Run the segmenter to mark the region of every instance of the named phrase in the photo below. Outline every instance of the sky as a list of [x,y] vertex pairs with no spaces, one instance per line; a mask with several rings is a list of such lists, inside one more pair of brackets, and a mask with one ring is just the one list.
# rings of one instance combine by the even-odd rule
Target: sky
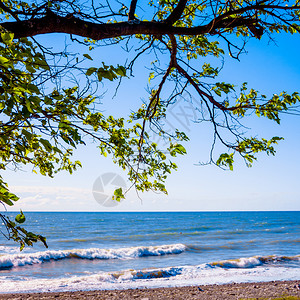
[[[197,112],[191,109],[190,103],[181,100],[174,107],[168,120],[170,127],[181,127],[190,138],[190,142],[185,144],[188,154],[177,159],[178,170],[170,175],[166,183],[168,195],[149,192],[138,195],[133,189],[127,193],[126,199],[116,206],[103,207],[103,202],[110,198],[114,188],[113,179],[117,184],[129,187],[126,174],[108,159],[99,155],[96,145],[92,144],[77,149],[74,157],[82,162],[83,167],[71,175],[64,173],[57,174],[54,179],[34,174],[27,168],[22,171],[8,171],[2,174],[13,192],[20,196],[20,200],[12,207],[8,207],[9,211],[19,210],[28,211],[195,211],[251,211],[300,210],[299,170],[300,166],[299,156],[300,142],[300,116],[283,115],[281,125],[259,118],[252,118],[245,123],[251,128],[251,134],[269,138],[282,135],[285,139],[278,144],[276,156],[259,155],[252,168],[247,168],[242,160],[237,159],[233,171],[225,171],[213,165],[202,166],[198,164],[208,160],[211,143],[211,133],[208,126],[192,122],[197,116]],[[300,41],[299,36],[283,35],[276,36],[276,45],[265,38],[251,41],[247,47],[248,53],[243,55],[239,62],[225,55],[225,65],[218,80],[240,84],[244,82],[268,95],[279,93],[284,90],[288,92],[300,91],[300,60],[299,53]],[[134,109],[144,94],[147,81],[147,71],[141,61],[134,78],[125,81],[117,96],[112,99],[109,93],[104,97],[105,109],[121,115],[129,109]],[[118,61],[119,53],[115,49],[99,49],[93,63],[109,60]],[[46,39],[51,43],[57,37],[41,36],[41,40]],[[182,115],[183,110],[190,113]]]

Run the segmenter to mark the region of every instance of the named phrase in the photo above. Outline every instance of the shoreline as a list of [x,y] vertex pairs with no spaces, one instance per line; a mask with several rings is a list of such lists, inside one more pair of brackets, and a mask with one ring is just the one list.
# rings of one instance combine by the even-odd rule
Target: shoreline
[[20,293],[0,294],[0,299],[35,299],[33,300],[41,299],[45,300],[50,299],[136,299],[146,300],[163,299],[182,299],[186,300],[195,299],[199,299],[203,300],[210,299],[218,300],[233,299],[272,299],[280,297],[294,296],[288,299],[300,299],[300,280],[294,280],[290,281],[275,281],[267,282],[245,283],[238,283],[190,286],[178,287],[147,288],[139,289],[109,290],[80,291],[64,292],[30,293]]

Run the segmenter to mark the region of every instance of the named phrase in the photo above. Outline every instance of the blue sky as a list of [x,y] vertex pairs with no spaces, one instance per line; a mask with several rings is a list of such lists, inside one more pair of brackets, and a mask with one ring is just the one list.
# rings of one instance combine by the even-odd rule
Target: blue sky
[[[149,193],[140,194],[140,199],[133,189],[128,193],[126,199],[116,207],[105,208],[95,201],[92,194],[93,182],[105,173],[115,173],[126,180],[126,175],[107,158],[101,157],[93,144],[78,148],[74,156],[82,162],[83,168],[71,175],[62,172],[53,179],[31,173],[30,169],[16,172],[12,171],[6,172],[4,177],[13,191],[22,197],[17,204],[8,210],[39,211],[202,211],[267,210],[300,210],[299,172],[300,164],[298,155],[300,146],[300,116],[284,116],[280,127],[273,122],[255,118],[249,119],[246,123],[252,130],[252,134],[269,138],[273,136],[282,136],[286,139],[278,144],[276,156],[259,155],[259,159],[252,168],[247,168],[241,160],[237,160],[233,172],[222,170],[214,166],[199,166],[198,163],[207,161],[209,155],[211,136],[207,126],[191,122],[178,116],[174,109],[174,115],[169,119],[171,124],[177,127],[176,121],[183,126],[191,141],[185,145],[189,154],[177,160],[178,171],[171,174],[166,184],[169,195]],[[225,55],[225,66],[218,80],[239,84],[245,81],[251,86],[268,95],[274,93],[300,91],[300,61],[299,54],[300,40],[298,36],[280,35],[276,37],[277,45],[268,43],[267,38],[261,41],[253,40],[247,46],[248,54],[244,54],[239,62]],[[103,109],[121,115],[140,103],[140,97],[146,95],[144,88],[147,82],[147,73],[141,64],[133,79],[125,81],[117,97],[112,100],[109,92],[103,100]],[[107,48],[99,53],[99,62],[108,60],[117,61],[119,53]],[[189,110],[189,103],[181,101],[176,105],[177,113],[181,109]],[[104,193],[108,194],[112,192],[112,188],[106,185]]]

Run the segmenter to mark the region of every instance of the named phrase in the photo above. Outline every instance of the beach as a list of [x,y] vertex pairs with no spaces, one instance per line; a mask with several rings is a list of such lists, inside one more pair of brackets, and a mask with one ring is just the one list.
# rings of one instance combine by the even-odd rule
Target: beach
[[113,290],[91,291],[57,292],[59,293],[28,293],[6,294],[0,294],[0,299],[85,299],[141,299],[145,300],[156,299],[183,299],[187,300],[194,299],[221,299],[271,299],[292,296],[294,297],[289,299],[300,299],[300,280],[294,281],[279,281],[252,283],[235,283],[220,285],[208,285],[166,288],[158,288],[152,289],[148,288],[142,289]]

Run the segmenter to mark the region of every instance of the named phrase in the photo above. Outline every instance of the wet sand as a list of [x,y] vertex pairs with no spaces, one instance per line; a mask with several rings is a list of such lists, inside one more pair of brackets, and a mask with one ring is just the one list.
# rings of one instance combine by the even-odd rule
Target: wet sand
[[109,290],[95,291],[79,291],[71,292],[39,293],[9,294],[0,294],[0,299],[13,299],[17,300],[26,299],[102,299],[139,299],[143,300],[168,299],[182,299],[186,300],[195,299],[215,299],[219,300],[232,299],[272,299],[280,297],[295,296],[287,299],[300,299],[300,280],[296,281],[278,281],[254,283],[246,283],[218,285],[191,286],[185,287],[162,288],[148,289]]

